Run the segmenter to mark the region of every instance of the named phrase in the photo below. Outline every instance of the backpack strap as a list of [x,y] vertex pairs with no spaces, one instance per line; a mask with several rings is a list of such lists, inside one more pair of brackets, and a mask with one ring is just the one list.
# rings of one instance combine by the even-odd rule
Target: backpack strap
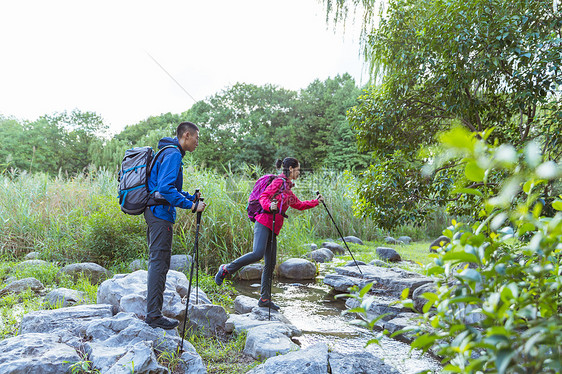
[[[170,148],[175,148],[179,150],[177,146],[175,145],[168,145],[161,148],[160,148],[151,161],[149,167],[147,171],[147,180],[146,178],[147,190],[148,188],[148,182],[150,178],[150,175],[158,157],[161,153],[162,154],[165,149]],[[149,191],[149,201],[147,202],[147,206],[162,205],[171,205],[166,201],[156,201],[156,200],[153,196],[157,189],[153,189],[155,190]]]
[[[286,189],[286,178],[282,177],[280,177],[278,178],[283,180],[280,190],[273,195],[273,199],[275,199],[278,195],[282,195],[283,191],[287,190]],[[281,214],[284,218],[288,218],[288,216],[284,213],[282,213],[282,205],[283,201],[281,198],[281,204],[279,207],[279,214]]]
[[148,174],[149,176],[159,155],[162,154],[163,151],[168,148],[175,148],[179,150],[177,146],[175,145],[168,145],[159,149],[158,151],[151,161],[149,167],[148,172]]

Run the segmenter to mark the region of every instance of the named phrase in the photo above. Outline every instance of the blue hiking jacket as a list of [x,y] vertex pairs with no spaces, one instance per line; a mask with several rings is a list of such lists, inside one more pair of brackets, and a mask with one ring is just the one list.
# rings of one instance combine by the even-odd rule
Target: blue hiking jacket
[[191,209],[193,205],[194,196],[186,192],[182,191],[183,182],[182,161],[185,152],[181,147],[177,138],[164,137],[159,142],[158,149],[168,145],[174,145],[178,148],[167,148],[160,154],[153,167],[148,182],[149,191],[158,191],[171,205],[157,205],[149,207],[153,213],[155,217],[174,223],[176,216],[176,207],[184,209]]

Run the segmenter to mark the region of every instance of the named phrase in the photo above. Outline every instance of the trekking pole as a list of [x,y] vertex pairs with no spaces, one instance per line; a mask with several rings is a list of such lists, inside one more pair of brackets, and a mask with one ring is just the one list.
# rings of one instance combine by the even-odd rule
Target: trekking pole
[[[194,267],[198,268],[198,235],[200,226],[201,218],[201,212],[197,212],[197,220],[195,236],[194,246],[191,259],[190,274],[185,312],[184,321],[182,332],[182,337],[178,352],[181,353],[183,349],[183,344],[186,324],[187,324],[188,313],[188,309],[190,298]],[[196,198],[193,210],[194,213],[197,209],[198,202],[203,200],[203,198]],[[196,300],[196,304],[198,304],[198,280],[196,277]],[[196,189],[195,193],[196,195],[200,192]],[[198,274],[198,271],[195,273]],[[198,277],[198,275],[195,276]]]
[[[324,206],[327,212],[338,232],[343,242],[350,254],[354,262],[362,276],[363,276],[363,274],[353,255],[346,242],[343,236],[336,223],[326,205],[324,201],[321,202]],[[316,191],[316,195],[320,195],[320,191]]]
[[[272,231],[270,243],[269,248],[269,262],[273,269],[273,267],[274,267],[272,263],[273,259],[273,247],[275,232],[275,219],[277,210],[273,210],[275,211],[272,211],[273,215],[272,224]],[[271,318],[271,314],[272,292],[272,286],[273,270],[272,270],[269,275],[269,294],[270,298],[268,306],[268,320],[272,319]]]

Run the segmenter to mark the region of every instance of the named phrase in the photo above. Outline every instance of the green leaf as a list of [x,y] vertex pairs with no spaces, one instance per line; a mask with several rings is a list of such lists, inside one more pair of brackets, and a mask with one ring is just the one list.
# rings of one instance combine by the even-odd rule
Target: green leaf
[[483,196],[482,192],[476,189],[472,188],[458,188],[451,191],[452,194],[466,194],[475,195],[480,197],[484,197]]
[[503,348],[498,351],[495,362],[498,373],[501,374],[505,373],[513,356],[515,355],[515,351],[510,348]]
[[410,289],[409,288],[405,288],[402,292],[401,295],[401,299],[404,300],[408,298]]
[[399,335],[413,331],[414,331],[417,329],[413,327],[409,328],[405,328],[397,331],[391,334],[390,337],[393,338]]
[[369,292],[373,285],[373,283],[367,283],[361,290],[359,293],[359,297],[362,298]]
[[533,231],[536,229],[535,225],[529,222],[525,222],[525,223],[521,225],[518,229],[518,235],[523,235],[528,232]]
[[440,136],[440,141],[451,148],[455,148],[461,150],[467,150],[471,152],[473,151],[475,142],[473,136],[468,130],[463,127],[455,127],[449,131],[444,133]]
[[465,269],[465,270],[460,273],[460,274],[456,275],[456,277],[469,281],[473,282],[480,283],[482,282],[482,278],[480,273],[474,269]]
[[430,275],[437,275],[445,273],[443,267],[439,266],[432,266],[427,270],[427,274]]
[[444,372],[461,373],[463,373],[463,370],[459,367],[451,364],[447,364],[443,369]]
[[449,251],[451,252],[447,252],[443,257],[443,260],[447,261],[458,260],[464,262],[479,263],[479,259],[473,254],[464,252],[453,251]]
[[485,170],[484,170],[475,162],[470,162],[466,165],[465,170],[465,176],[470,180],[475,182],[479,182],[483,181],[485,174]]
[[456,297],[449,299],[450,304],[451,303],[480,303],[482,300],[479,298],[471,296],[458,296],[460,297]]
[[376,344],[380,346],[380,344],[379,339],[375,338],[368,340],[365,346],[366,347],[372,344]]
[[411,345],[412,348],[417,348],[421,349],[425,351],[438,339],[438,337],[434,335],[421,335],[412,342]]
[[562,211],[562,202],[561,200],[557,200],[553,202],[552,205],[553,208],[558,211]]

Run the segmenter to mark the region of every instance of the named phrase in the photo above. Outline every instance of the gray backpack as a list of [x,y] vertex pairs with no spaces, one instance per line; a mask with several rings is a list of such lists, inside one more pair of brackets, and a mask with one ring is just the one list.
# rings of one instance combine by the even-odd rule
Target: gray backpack
[[132,148],[127,150],[121,164],[121,167],[118,178],[119,186],[119,203],[123,212],[128,214],[135,215],[142,214],[148,205],[170,205],[164,198],[157,199],[151,195],[156,191],[149,191],[148,184],[149,177],[155,161],[162,151],[170,147],[178,148],[173,145],[169,145],[162,148],[155,154],[152,148],[148,146]]

